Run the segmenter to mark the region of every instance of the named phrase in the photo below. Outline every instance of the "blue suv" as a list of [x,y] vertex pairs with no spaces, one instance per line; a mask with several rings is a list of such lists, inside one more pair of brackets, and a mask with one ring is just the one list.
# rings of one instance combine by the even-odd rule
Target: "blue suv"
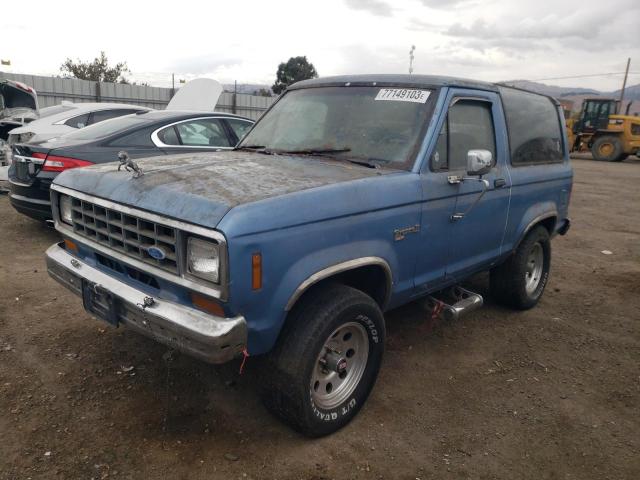
[[290,87],[232,151],[175,155],[159,159],[111,163],[63,172],[51,187],[54,221],[64,240],[46,252],[49,275],[82,297],[87,312],[116,326],[123,324],[176,349],[212,363],[222,363],[244,355],[258,356],[264,400],[270,410],[307,436],[327,435],[348,423],[362,407],[375,382],[384,352],[386,311],[419,299],[435,314],[452,319],[483,304],[481,296],[458,286],[468,276],[490,270],[492,297],[519,310],[534,307],[541,297],[549,276],[551,257],[550,238],[569,229],[568,207],[573,179],[561,108],[553,98],[505,86],[451,78],[411,75],[369,75],[333,77],[304,81]]

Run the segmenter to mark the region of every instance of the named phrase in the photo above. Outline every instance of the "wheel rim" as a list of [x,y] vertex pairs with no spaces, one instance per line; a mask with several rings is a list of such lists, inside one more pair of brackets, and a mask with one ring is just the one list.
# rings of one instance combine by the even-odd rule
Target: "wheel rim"
[[609,143],[603,143],[598,147],[599,154],[606,157],[611,155],[613,153],[614,149],[614,148],[613,144]]
[[[326,340],[315,362],[310,387],[313,400],[316,406],[326,409],[331,409],[337,407],[351,396],[357,387],[366,367],[369,350],[369,338],[365,329],[360,323],[350,322],[339,326]],[[344,369],[336,369],[331,366],[336,364],[336,359],[343,363]]]
[[525,287],[528,294],[533,294],[537,288],[541,280],[542,276],[544,260],[544,252],[541,243],[536,243],[533,247],[528,256],[525,274]]

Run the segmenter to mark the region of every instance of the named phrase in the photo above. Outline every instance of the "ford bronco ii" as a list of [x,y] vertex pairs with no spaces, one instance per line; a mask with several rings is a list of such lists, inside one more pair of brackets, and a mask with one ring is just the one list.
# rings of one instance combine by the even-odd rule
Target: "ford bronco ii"
[[55,223],[64,240],[46,252],[49,275],[82,297],[87,312],[114,325],[124,324],[160,342],[211,363],[223,363],[244,354],[259,355],[264,402],[270,410],[302,433],[315,437],[331,433],[348,423],[362,407],[374,384],[381,363],[385,340],[384,312],[420,298],[450,319],[482,304],[482,297],[457,285],[480,271],[489,271],[492,297],[517,309],[530,309],[540,300],[549,276],[551,256],[550,237],[567,232],[572,175],[561,107],[549,97],[500,85],[448,78],[413,75],[368,75],[335,77],[305,81],[292,85],[256,124],[234,151],[179,155],[127,165],[105,164],[63,172],[51,188]]

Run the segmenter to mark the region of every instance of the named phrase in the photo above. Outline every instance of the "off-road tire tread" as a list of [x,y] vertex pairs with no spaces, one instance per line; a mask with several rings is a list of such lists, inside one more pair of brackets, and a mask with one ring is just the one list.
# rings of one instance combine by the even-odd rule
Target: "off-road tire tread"
[[[311,437],[318,437],[332,432],[320,432],[308,425],[300,396],[309,393],[292,388],[296,383],[305,360],[312,356],[315,361],[317,354],[317,343],[320,339],[323,327],[334,318],[338,313],[355,304],[364,305],[382,317],[382,313],[374,300],[360,290],[341,284],[327,284],[307,293],[294,307],[290,313],[281,333],[276,346],[264,360],[261,375],[261,394],[264,405],[274,414],[297,431]],[[382,329],[381,341],[384,345],[384,329]],[[373,386],[371,383],[367,395]],[[360,402],[357,408],[361,407],[363,402]]]
[[[514,253],[502,264],[490,271],[490,288],[492,297],[499,302],[507,306],[520,310],[530,309],[536,305],[541,297],[547,282],[551,259],[551,252],[549,232],[544,226],[539,225],[532,229],[521,242]],[[533,245],[541,241],[545,255],[546,275],[543,279],[543,285],[537,289],[534,299],[526,293],[524,278],[524,271],[529,253]]]

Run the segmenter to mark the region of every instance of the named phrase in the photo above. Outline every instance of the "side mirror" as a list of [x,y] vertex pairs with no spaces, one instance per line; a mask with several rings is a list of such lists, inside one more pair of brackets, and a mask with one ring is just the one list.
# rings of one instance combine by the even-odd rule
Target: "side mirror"
[[474,149],[467,152],[467,174],[477,176],[483,175],[489,172],[492,166],[492,154],[489,150]]

